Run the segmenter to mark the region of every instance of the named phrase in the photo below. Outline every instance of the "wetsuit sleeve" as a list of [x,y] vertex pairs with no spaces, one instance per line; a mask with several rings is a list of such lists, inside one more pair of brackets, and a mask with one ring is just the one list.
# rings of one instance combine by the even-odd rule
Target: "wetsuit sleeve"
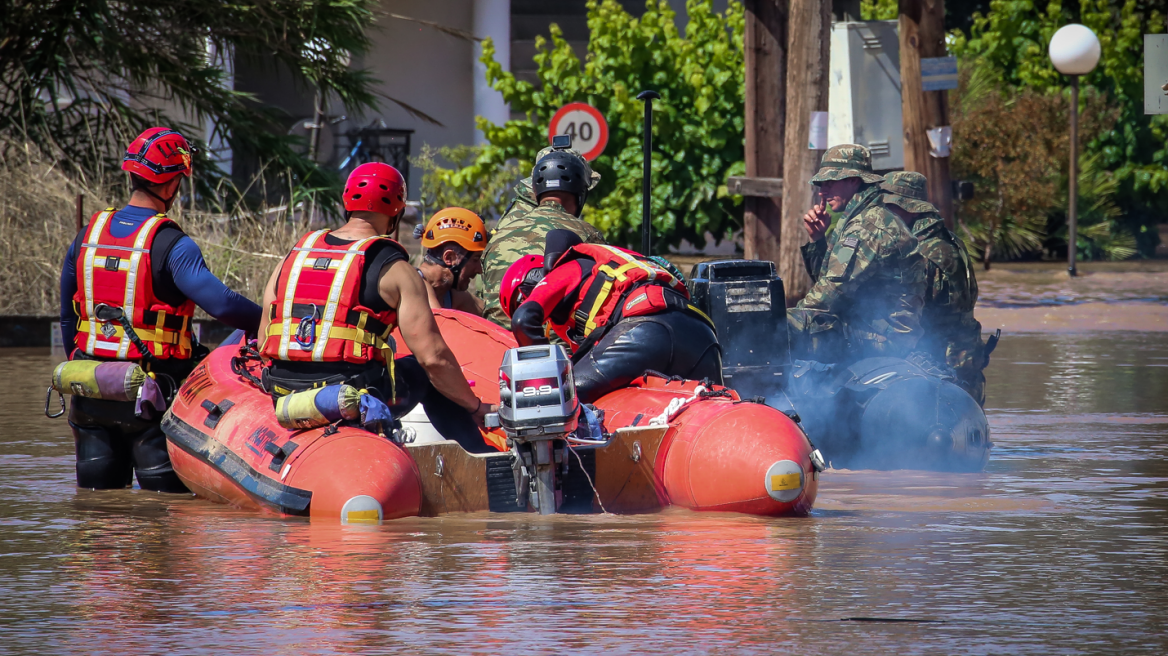
[[73,308],[73,299],[77,289],[76,264],[81,234],[73,241],[65,256],[60,279],[60,318],[62,342],[66,353],[71,353],[75,340],[77,316]]
[[198,246],[188,236],[183,236],[174,244],[166,258],[166,267],[171,274],[177,288],[211,316],[236,329],[241,329],[254,334],[258,329],[262,311],[257,304],[228,288],[209,270]]
[[520,346],[549,343],[543,329],[544,322],[564,299],[578,287],[583,277],[583,269],[578,261],[573,261],[554,269],[536,286],[526,300],[516,311],[512,319],[512,330]]

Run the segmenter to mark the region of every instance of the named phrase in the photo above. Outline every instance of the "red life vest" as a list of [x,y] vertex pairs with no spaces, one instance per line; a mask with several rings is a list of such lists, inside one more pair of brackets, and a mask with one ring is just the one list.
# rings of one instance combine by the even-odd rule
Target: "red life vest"
[[74,306],[79,318],[75,343],[82,352],[91,356],[123,360],[142,360],[143,355],[119,322],[99,319],[97,310],[100,305],[121,309],[134,331],[157,359],[189,359],[191,354],[191,319],[196,305],[189,299],[176,307],[161,301],[154,296],[150,248],[159,230],[175,223],[163,214],[158,214],[145,221],[136,231],[124,237],[113,237],[109,228],[116,209],[109,208],[92,216],[80,248],[76,269],[78,280]]
[[269,308],[270,323],[261,350],[261,354],[276,360],[295,361],[367,363],[372,361],[388,363],[392,368],[393,353],[389,338],[396,325],[396,310],[376,312],[360,303],[360,283],[365,271],[366,253],[376,243],[385,242],[405,254],[404,248],[393,240],[382,237],[372,237],[341,245],[329,245],[324,238],[329,230],[319,230],[303,236],[283,262],[277,285],[275,302]]
[[[557,266],[580,257],[592,259],[597,263],[590,275],[581,282],[575,304],[564,326],[551,322],[551,329],[577,347],[599,329],[606,330],[613,319],[659,313],[676,305],[669,302],[669,292],[673,292],[684,300],[690,299],[685,285],[667,270],[648,259],[624,249],[606,245],[580,244],[568,250],[557,262]],[[696,311],[691,305],[687,308]]]

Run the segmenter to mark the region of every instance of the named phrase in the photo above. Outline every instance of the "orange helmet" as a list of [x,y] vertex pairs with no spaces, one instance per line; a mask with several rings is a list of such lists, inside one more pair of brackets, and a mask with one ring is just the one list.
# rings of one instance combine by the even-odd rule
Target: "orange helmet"
[[472,252],[487,250],[487,226],[473,211],[461,208],[448,208],[435,212],[423,230],[414,234],[422,239],[422,247],[427,250],[453,242]]
[[488,236],[483,220],[471,210],[455,207],[441,210],[434,214],[426,225],[422,235],[422,246],[426,249],[434,248],[446,243],[454,242],[471,252],[485,251]]

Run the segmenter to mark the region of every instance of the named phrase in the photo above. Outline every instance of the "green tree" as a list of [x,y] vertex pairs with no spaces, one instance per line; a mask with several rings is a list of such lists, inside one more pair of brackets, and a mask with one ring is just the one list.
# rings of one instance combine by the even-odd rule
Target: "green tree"
[[[299,188],[337,193],[340,181],[302,156],[275,113],[261,108],[250,95],[223,87],[225,73],[207,52],[233,52],[237,59],[286,68],[309,93],[324,87],[354,113],[378,106],[369,73],[348,68],[349,57],[368,50],[367,28],[375,22],[374,0],[188,0],[107,2],[91,0],[0,0],[0,12],[5,16],[0,41],[0,137],[7,148],[31,144],[82,180],[97,170],[117,171],[125,144],[144,127],[161,123],[178,129],[202,147],[202,126],[183,124],[160,108],[177,107],[195,122],[214,117],[218,131],[237,152],[251,153],[281,175],[293,175]],[[213,200],[224,175],[200,150],[194,160],[203,197]]]
[[[1063,104],[1067,104],[1067,79],[1053,68],[1048,58],[1048,43],[1056,30],[1067,23],[1081,22],[1096,32],[1102,44],[1102,57],[1096,70],[1082,79],[1083,93],[1081,108],[1095,92],[1107,97],[1120,111],[1111,128],[1100,132],[1087,141],[1083,150],[1084,163],[1090,158],[1092,167],[1111,176],[1110,189],[1119,212],[1110,212],[1108,239],[1119,238],[1123,232],[1135,236],[1141,253],[1151,253],[1158,240],[1154,226],[1168,211],[1168,120],[1168,116],[1147,116],[1143,114],[1143,33],[1162,33],[1166,28],[1162,2],[1151,0],[1083,0],[1075,13],[1060,0],[1052,0],[1041,7],[1032,0],[992,0],[987,15],[975,14],[969,35],[956,31],[950,34],[950,51],[961,58],[963,68],[975,68],[994,80],[1010,98],[1028,92],[1062,97]],[[955,129],[955,145],[964,137]],[[1111,249],[1110,253],[1123,253],[1122,249]],[[1066,163],[1060,169],[1065,179]]]
[[591,165],[603,176],[584,211],[584,217],[603,230],[613,243],[637,244],[642,202],[642,103],[634,98],[643,89],[655,89],[663,98],[654,104],[654,132],[652,212],[655,249],[662,250],[685,239],[701,245],[707,231],[719,239],[741,225],[741,199],[729,195],[725,185],[726,175],[744,172],[744,120],[743,7],[734,0],[722,15],[712,9],[712,0],[687,0],[688,21],[684,34],[679,32],[667,0],[648,0],[644,16],[635,19],[614,0],[588,0],[588,54],[583,64],[553,24],[550,43],[537,38],[538,85],[518,80],[495,61],[493,43],[484,41],[482,60],[487,66],[487,80],[504,95],[512,110],[528,118],[496,126],[480,118],[477,123],[489,142],[468,166],[444,173],[452,182],[484,179],[513,159],[529,171],[534,154],[547,144],[548,123],[558,108],[570,102],[585,102],[601,110],[610,127],[606,151]]
[[898,0],[861,0],[861,18],[864,20],[896,20],[899,16],[899,11]]

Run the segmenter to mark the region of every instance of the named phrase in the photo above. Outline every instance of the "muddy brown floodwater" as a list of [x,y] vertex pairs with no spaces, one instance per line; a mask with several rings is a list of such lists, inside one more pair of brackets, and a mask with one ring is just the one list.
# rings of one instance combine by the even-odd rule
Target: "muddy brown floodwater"
[[0,652],[121,654],[546,653],[556,652],[659,653],[1165,653],[1168,567],[1168,333],[1016,335],[1004,340],[989,371],[989,412],[995,446],[986,472],[972,475],[827,471],[812,517],[780,520],[678,511],[631,517],[474,515],[402,520],[368,528],[265,517],[189,498],[137,491],[93,492],[74,489],[71,439],[64,421],[42,418],[43,392],[52,364],[45,350],[0,350],[0,608]]

